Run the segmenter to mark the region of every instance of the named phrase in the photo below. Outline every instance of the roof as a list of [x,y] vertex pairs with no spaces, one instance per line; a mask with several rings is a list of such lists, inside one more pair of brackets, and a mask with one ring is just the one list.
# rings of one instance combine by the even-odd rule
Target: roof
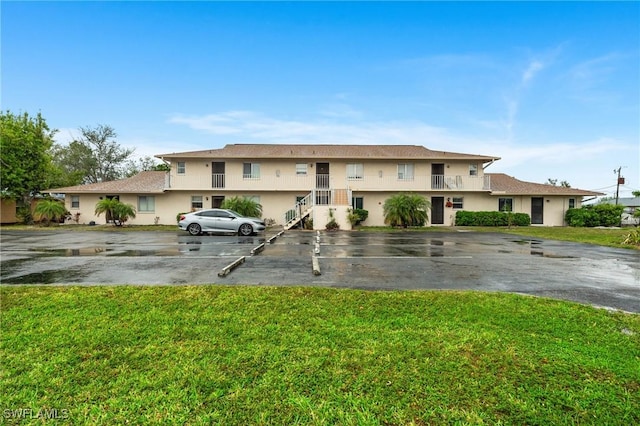
[[618,198],[618,204],[627,207],[640,207],[640,197],[622,197]]
[[145,193],[162,193],[165,189],[165,177],[167,172],[163,171],[143,171],[136,175],[129,178],[111,181],[60,188],[49,189],[41,192],[56,193],[115,193],[119,194],[130,193],[134,193],[138,194]]
[[476,160],[484,162],[488,162],[499,159],[499,157],[430,150],[422,146],[414,145],[337,145],[279,144],[228,144],[224,148],[207,150],[161,154],[155,156],[162,159],[181,158],[210,158],[261,159],[289,159],[293,158],[308,159],[424,159],[434,160],[457,159]]
[[550,185],[551,184],[541,184],[522,181],[508,175],[500,173],[487,173],[490,178],[492,195],[506,194],[511,195],[565,195],[588,196],[595,196],[604,195],[603,193],[575,188]]

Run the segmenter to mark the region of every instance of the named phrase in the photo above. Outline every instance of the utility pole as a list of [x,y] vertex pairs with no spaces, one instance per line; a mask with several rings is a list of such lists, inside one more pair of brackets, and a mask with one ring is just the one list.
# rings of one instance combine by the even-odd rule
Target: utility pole
[[624,178],[620,176],[621,170],[622,167],[620,167],[616,170],[615,168],[613,172],[616,173],[617,173],[617,185],[616,190],[615,205],[618,205],[619,193],[619,188],[620,184],[624,184]]

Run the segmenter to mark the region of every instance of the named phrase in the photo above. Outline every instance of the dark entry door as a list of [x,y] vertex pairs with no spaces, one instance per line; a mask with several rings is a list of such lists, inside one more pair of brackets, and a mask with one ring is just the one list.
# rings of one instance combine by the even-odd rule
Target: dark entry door
[[330,188],[329,181],[329,173],[330,175],[329,167],[329,163],[316,163],[316,188]]
[[431,224],[444,224],[444,197],[431,197]]
[[224,201],[225,197],[223,196],[212,196],[212,208],[221,208],[221,206]]
[[543,224],[544,201],[543,197],[531,197],[531,224]]

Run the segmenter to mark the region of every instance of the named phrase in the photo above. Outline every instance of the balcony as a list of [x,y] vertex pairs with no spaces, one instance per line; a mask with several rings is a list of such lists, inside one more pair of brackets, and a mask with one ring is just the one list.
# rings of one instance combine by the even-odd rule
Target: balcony
[[490,187],[490,176],[469,176],[427,175],[407,177],[399,180],[397,175],[383,176],[379,174],[359,176],[355,178],[337,178],[332,175],[272,175],[266,176],[246,175],[214,174],[202,176],[171,176],[166,189],[173,189],[202,191],[211,189],[237,191],[301,191],[308,192],[315,188],[345,188],[355,191],[428,191],[445,192],[488,191]]

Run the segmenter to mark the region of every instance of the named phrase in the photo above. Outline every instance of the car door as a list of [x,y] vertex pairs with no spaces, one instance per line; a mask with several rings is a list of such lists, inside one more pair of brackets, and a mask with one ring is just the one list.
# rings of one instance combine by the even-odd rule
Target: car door
[[236,217],[228,212],[223,210],[221,210],[216,212],[216,227],[219,232],[236,232],[237,230],[238,222]]
[[216,230],[216,225],[217,219],[215,211],[205,210],[197,213],[198,219],[198,223],[201,227],[203,232],[212,232]]

